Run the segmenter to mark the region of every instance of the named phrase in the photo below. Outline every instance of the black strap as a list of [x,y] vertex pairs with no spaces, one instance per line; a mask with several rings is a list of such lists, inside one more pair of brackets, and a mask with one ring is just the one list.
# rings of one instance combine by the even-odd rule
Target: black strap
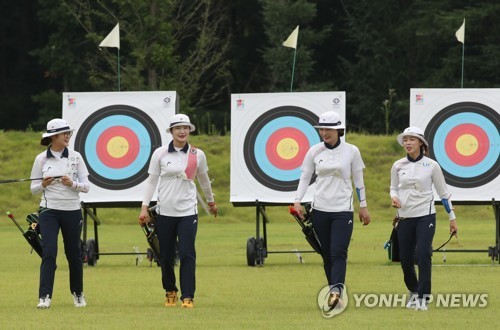
[[449,239],[443,244],[435,250],[433,251],[437,252],[438,251],[450,242],[452,238],[456,233],[457,232],[452,232],[450,235]]

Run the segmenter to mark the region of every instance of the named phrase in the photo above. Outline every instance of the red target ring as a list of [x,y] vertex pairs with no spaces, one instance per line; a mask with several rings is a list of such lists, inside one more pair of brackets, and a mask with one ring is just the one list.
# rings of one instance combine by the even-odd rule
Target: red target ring
[[309,140],[303,132],[294,128],[282,128],[273,133],[269,138],[266,144],[266,154],[271,164],[280,169],[285,170],[291,170],[300,167],[309,147]]
[[461,166],[472,166],[483,161],[489,152],[489,141],[488,136],[480,126],[469,124],[462,124],[455,127],[449,132],[445,140],[445,149],[448,156],[453,162]]
[[97,141],[96,150],[97,156],[103,164],[111,168],[123,168],[133,163],[138,157],[140,144],[137,135],[129,128],[122,126],[115,126],[107,129],[100,135]]

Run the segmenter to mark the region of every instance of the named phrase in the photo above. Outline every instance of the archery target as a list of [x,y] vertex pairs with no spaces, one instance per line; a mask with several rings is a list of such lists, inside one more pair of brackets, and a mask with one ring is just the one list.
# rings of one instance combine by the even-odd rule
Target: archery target
[[498,191],[500,167],[500,136],[499,132],[500,122],[500,91],[496,90],[412,90],[411,124],[422,128],[429,143],[431,158],[435,159],[440,165],[454,200],[475,201],[490,201],[499,197]]
[[[231,203],[258,201],[269,203],[292,203],[301,173],[300,169],[305,155],[311,146],[321,141],[318,131],[312,126],[317,124],[320,113],[335,109],[345,121],[345,94],[341,92],[326,92],[322,93],[302,93],[246,94],[232,95],[231,132]],[[309,190],[304,201],[310,201],[312,197],[312,189]],[[314,176],[311,183],[315,180]]]
[[176,92],[121,92],[119,93],[63,93],[63,117],[69,122],[71,127],[76,129],[71,140],[71,147],[81,153],[89,171],[89,180],[92,184],[89,193],[79,195],[84,202],[142,202],[142,184],[148,176],[149,160],[155,149],[170,141],[170,136],[166,132],[169,119],[176,113]]
[[142,115],[139,109],[125,105],[112,105],[98,110],[83,122],[75,139],[74,149],[81,153],[89,169],[91,181],[103,189],[121,190],[133,187],[146,179],[148,175],[147,171],[150,156],[155,149],[161,146],[161,135],[156,125],[149,116]]
[[243,148],[244,156],[247,167],[254,178],[266,187],[278,191],[292,191],[296,190],[300,176],[300,167],[307,151],[311,146],[320,142],[320,137],[317,131],[313,126],[318,123],[318,116],[303,108],[292,106],[282,106],[263,114],[251,125],[245,138]]

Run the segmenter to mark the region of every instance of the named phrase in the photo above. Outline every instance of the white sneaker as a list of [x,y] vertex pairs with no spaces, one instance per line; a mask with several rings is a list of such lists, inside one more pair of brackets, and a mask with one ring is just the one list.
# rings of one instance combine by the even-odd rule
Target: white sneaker
[[408,302],[407,300],[406,308],[410,309],[414,309],[417,307],[418,301],[418,295],[419,294],[410,292],[409,295]]
[[51,303],[51,299],[50,299],[49,295],[44,296],[46,297],[39,298],[39,302],[37,306],[38,309],[46,309],[50,308]]
[[84,307],[87,305],[84,294],[82,293],[81,292],[78,296],[76,293],[73,293],[74,306],[78,308],[79,307]]
[[417,304],[415,308],[415,310],[419,310],[426,311],[428,310],[428,304],[426,299],[424,297],[423,299],[419,299],[417,300]]

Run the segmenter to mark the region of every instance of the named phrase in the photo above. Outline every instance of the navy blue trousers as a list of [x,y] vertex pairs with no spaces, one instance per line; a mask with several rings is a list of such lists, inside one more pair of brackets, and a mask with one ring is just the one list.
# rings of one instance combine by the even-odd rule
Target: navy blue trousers
[[[432,243],[435,231],[436,221],[436,215],[433,214],[420,217],[409,218],[399,221],[397,228],[397,232],[399,244],[399,250],[404,279],[405,284],[408,290],[414,293],[418,293],[419,298],[423,298],[425,294],[430,296],[431,290],[432,250]],[[418,268],[418,279],[415,269],[415,261],[417,262]]]
[[81,210],[66,211],[50,209],[45,209],[39,216],[39,226],[42,239],[42,260],[40,268],[40,274],[39,297],[52,296],[54,283],[55,273],[57,267],[56,263],[58,248],[58,235],[60,229],[63,237],[65,255],[69,266],[69,273],[70,289],[71,293],[79,293],[83,292],[83,268],[81,256],[81,235],[83,218]]
[[156,225],[160,249],[160,263],[162,274],[162,283],[165,291],[178,291],[174,269],[176,252],[176,246],[178,252],[180,263],[179,271],[181,294],[182,292],[181,300],[187,298],[193,299],[196,287],[195,278],[196,259],[195,240],[197,232],[198,220],[197,214],[183,217],[174,217],[157,215],[156,220]]
[[331,287],[336,287],[341,291],[345,281],[348,249],[353,230],[353,212],[326,212],[313,210],[312,219],[313,226],[321,244],[324,269],[328,282]]

